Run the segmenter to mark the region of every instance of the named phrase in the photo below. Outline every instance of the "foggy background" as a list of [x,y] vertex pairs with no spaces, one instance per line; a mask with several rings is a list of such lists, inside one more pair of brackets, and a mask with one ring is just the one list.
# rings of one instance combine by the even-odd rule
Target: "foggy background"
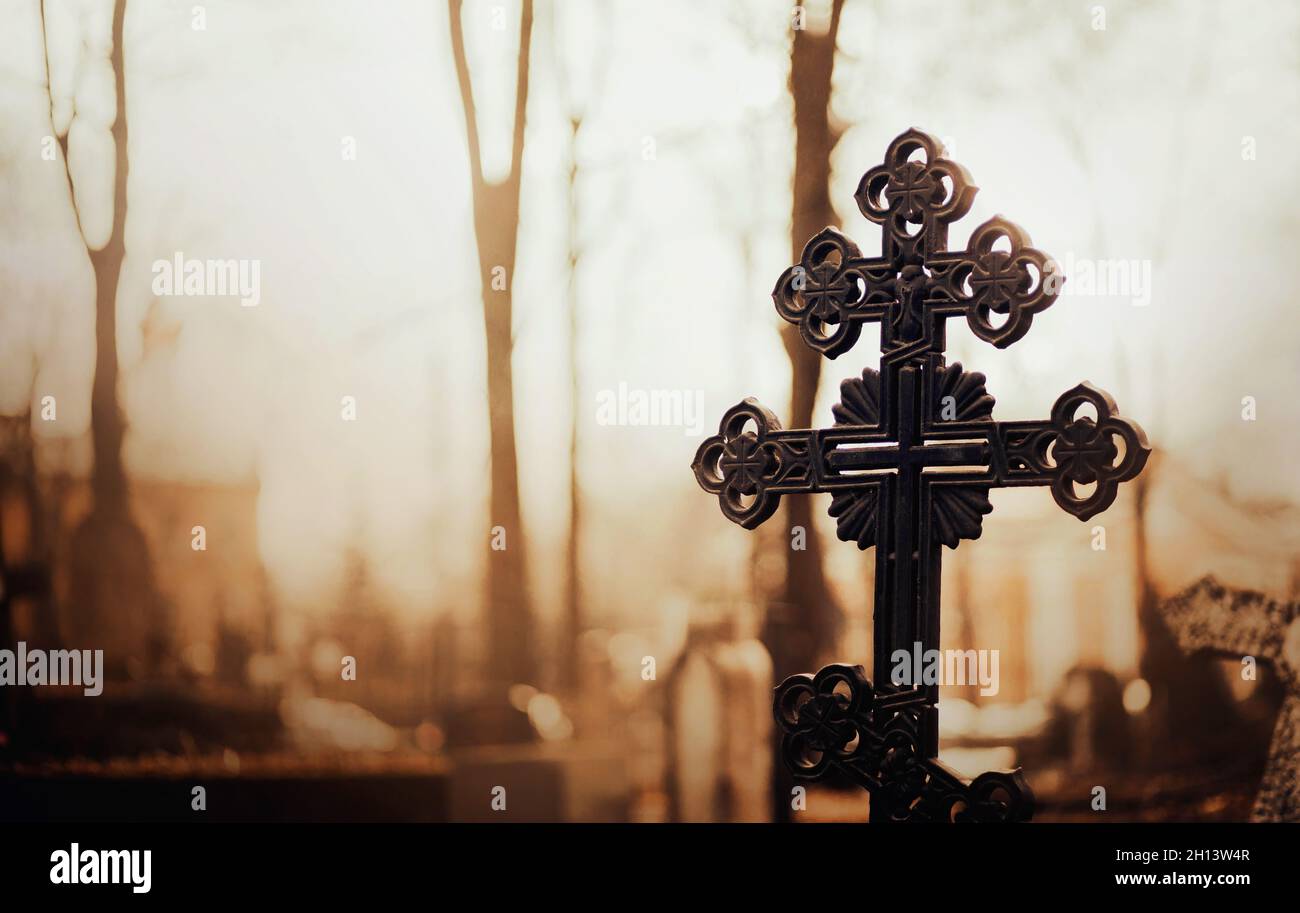
[[[365,705],[404,741],[438,756],[454,728],[445,709],[484,689],[525,684],[510,700],[550,742],[582,737],[594,692],[610,691],[647,745],[673,744],[646,715],[666,697],[642,676],[644,657],[656,658],[660,685],[699,626],[722,625],[724,642],[759,638],[767,604],[788,597],[784,513],[753,534],[728,523],[688,471],[695,449],[729,406],[752,394],[790,424],[792,365],[768,294],[791,260],[795,98],[791,3],[537,3],[532,19],[514,263],[507,270],[519,523],[494,511],[484,310],[497,307],[480,261],[465,118],[446,6],[421,2],[128,2],[121,33],[130,165],[115,305],[122,467],[149,564],[150,611],[81,610],[71,535],[94,502],[92,392],[96,367],[96,273],[88,255],[113,233],[113,0],[2,0],[0,39],[0,412],[26,430],[46,526],[51,590],[40,605],[12,607],[16,635],[152,655],[121,674],[195,689],[220,676],[223,637],[247,641],[226,684],[274,703],[291,690]],[[879,250],[879,229],[858,215],[851,193],[894,136],[914,125],[940,138],[981,189],[970,214],[950,230],[953,250],[990,215],[1006,214],[1057,260],[1149,263],[1149,304],[1125,294],[1078,294],[1071,285],[1016,346],[997,351],[951,320],[949,358],[986,374],[999,420],[1045,417],[1057,395],[1085,378],[1109,391],[1155,446],[1140,517],[1130,482],[1107,513],[1084,525],[1056,509],[1044,490],[994,491],[984,539],[945,554],[945,646],[1002,647],[1010,700],[1035,720],[1071,668],[1092,663],[1125,687],[1143,675],[1142,593],[1172,594],[1207,573],[1282,598],[1297,588],[1298,330],[1290,268],[1300,231],[1296,216],[1300,10],[1278,4],[1243,15],[1227,3],[843,2],[833,39],[828,190],[835,217],[868,256]],[[466,2],[461,13],[484,181],[506,180],[512,168],[521,4]],[[812,505],[826,584],[838,612],[820,659],[867,662],[873,557],[837,540],[821,496]],[[259,261],[261,298],[154,295],[152,265],[176,256]],[[620,388],[700,396],[700,427],[603,424],[597,407]],[[826,426],[839,384],[879,358],[874,325],[850,353],[822,364],[812,422]],[[392,686],[361,698],[321,679],[368,636]],[[492,539],[499,525],[523,582],[513,589]],[[808,34],[827,32],[830,3],[806,7]],[[629,775],[629,792],[654,793],[657,769]],[[760,656],[749,669],[760,697],[773,684]],[[29,540],[29,521],[11,520],[10,543]],[[1130,715],[1148,710],[1140,688],[1124,700]],[[1145,561],[1135,559],[1134,523],[1144,527]],[[206,526],[206,551],[191,548],[193,526]],[[726,726],[699,706],[701,731]],[[1097,523],[1108,532],[1104,557],[1093,548]],[[45,396],[57,402],[57,419],[40,417]]]

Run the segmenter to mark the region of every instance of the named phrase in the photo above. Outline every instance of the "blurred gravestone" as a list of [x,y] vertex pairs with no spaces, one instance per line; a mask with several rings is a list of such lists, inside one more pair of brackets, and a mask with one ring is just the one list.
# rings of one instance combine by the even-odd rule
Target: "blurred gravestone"
[[726,628],[693,628],[686,646],[666,678],[666,774],[670,820],[693,822],[759,822],[770,817],[772,663],[763,645],[755,639],[732,639]]
[[[50,579],[49,542],[46,534],[45,509],[35,464],[35,443],[31,433],[29,413],[0,419],[0,624],[5,635],[19,634],[36,645],[47,648],[60,646],[56,622],[49,609]],[[13,629],[16,603],[30,601],[32,611],[23,630]]]
[[1227,588],[1208,576],[1176,596],[1160,604],[1159,611],[1185,651],[1201,651],[1242,661],[1243,671],[1256,663],[1273,668],[1287,692],[1279,712],[1265,771],[1251,818],[1255,821],[1300,821],[1300,603],[1271,600],[1260,593]]
[[[60,647],[57,624],[50,605],[51,575],[43,501],[36,473],[30,414],[0,418],[0,648],[14,648],[18,639],[46,649]],[[19,688],[6,688],[0,708],[0,751],[12,746],[18,723]]]
[[1070,770],[1081,772],[1122,767],[1131,762],[1133,745],[1128,715],[1123,703],[1123,689],[1115,675],[1104,668],[1093,666],[1075,666],[1068,671],[1052,697],[1051,714],[1045,733],[1046,746],[1053,755],[1064,760]]

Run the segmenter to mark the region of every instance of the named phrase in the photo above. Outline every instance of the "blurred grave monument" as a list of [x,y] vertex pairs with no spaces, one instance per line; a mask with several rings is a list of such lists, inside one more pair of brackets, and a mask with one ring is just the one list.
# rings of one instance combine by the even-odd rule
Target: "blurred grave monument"
[[770,697],[772,685],[772,662],[760,641],[735,636],[735,626],[726,621],[692,626],[685,647],[673,665],[665,682],[666,779],[670,820],[686,822],[766,822],[770,815],[771,747]]
[[[51,609],[51,574],[50,545],[41,494],[35,466],[30,413],[12,417],[0,417],[0,648],[13,649],[19,640],[46,649],[60,647],[57,622]],[[9,747],[17,729],[19,689],[6,687],[0,709],[0,752]]]
[[1204,652],[1242,662],[1242,675],[1254,674],[1257,663],[1270,667],[1287,690],[1278,714],[1264,775],[1251,815],[1253,821],[1300,821],[1300,603],[1272,600],[1258,592],[1227,588],[1208,576],[1177,595],[1161,603],[1158,609],[1182,648],[1190,652]]
[[772,292],[777,311],[812,349],[832,359],[852,348],[866,323],[880,323],[881,365],[843,382],[832,428],[785,430],[772,412],[750,397],[727,411],[716,435],[701,443],[692,466],[701,488],[717,496],[724,516],[750,530],[773,515],[782,495],[829,492],[839,539],[876,548],[874,684],[861,665],[838,664],[788,678],[777,689],[773,711],[784,734],[782,755],[797,777],[816,780],[837,770],[871,792],[871,820],[1028,820],[1034,800],[1020,770],[989,772],[969,781],[938,761],[938,686],[893,680],[889,672],[895,650],[938,649],[941,548],[979,537],[993,487],[1048,486],[1058,505],[1083,521],[1111,506],[1120,483],[1138,476],[1150,451],[1141,427],[1119,415],[1111,396],[1085,382],[1059,396],[1047,420],[995,422],[984,375],[945,361],[947,318],[963,316],[975,336],[1002,349],[1024,336],[1037,314],[1054,302],[1063,277],[1021,228],[998,215],[975,228],[964,251],[947,249],[947,226],[968,212],[978,189],[963,167],[947,159],[935,138],[912,128],[890,142],[884,162],[865,173],[854,196],[862,214],[882,227],[882,256],[864,258],[852,240],[830,226],[809,240],[800,262],[783,273]]
[[1047,748],[1056,757],[1062,759],[1070,770],[1087,771],[1103,768],[1120,768],[1131,764],[1133,747],[1129,718],[1123,703],[1123,688],[1114,674],[1106,669],[1091,665],[1076,665],[1069,670],[1053,695],[1046,735]]

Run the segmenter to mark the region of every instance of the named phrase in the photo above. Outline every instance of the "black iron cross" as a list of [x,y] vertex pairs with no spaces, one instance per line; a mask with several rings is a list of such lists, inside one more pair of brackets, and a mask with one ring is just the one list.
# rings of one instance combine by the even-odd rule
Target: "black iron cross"
[[1182,648],[1190,652],[1201,651],[1237,660],[1249,656],[1272,667],[1282,682],[1286,692],[1278,715],[1264,775],[1251,815],[1251,820],[1300,822],[1300,603],[1271,600],[1261,593],[1227,588],[1208,576],[1175,597],[1161,603],[1158,609]]
[[888,673],[895,650],[938,649],[941,546],[979,537],[991,487],[1046,485],[1063,509],[1084,521],[1111,505],[1119,483],[1138,475],[1150,451],[1141,427],[1119,416],[1110,395],[1084,382],[1059,397],[1046,421],[995,422],[983,375],[944,361],[946,318],[963,315],[975,335],[1002,349],[1025,335],[1035,315],[1053,303],[1062,279],[1019,227],[998,216],[975,228],[965,250],[947,251],[947,225],[967,213],[978,188],[935,139],[913,128],[892,141],[882,164],[865,173],[854,196],[863,215],[882,226],[882,255],[867,259],[843,233],[828,227],[807,243],[800,262],[780,277],[772,294],[780,317],[797,326],[806,344],[832,359],[850,349],[868,322],[881,323],[881,365],[843,382],[831,429],[782,430],[774,414],[751,398],[731,408],[697,452],[692,468],[701,487],[718,496],[724,516],[750,530],[771,516],[784,494],[829,492],[839,539],[877,547],[873,684],[860,666],[831,665],[814,675],[793,675],[776,689],[775,714],[784,734],[784,758],[798,777],[818,778],[837,768],[872,792],[871,820],[1026,820],[1032,812],[1032,794],[1019,771],[986,773],[969,783],[938,761],[937,686],[891,684]]

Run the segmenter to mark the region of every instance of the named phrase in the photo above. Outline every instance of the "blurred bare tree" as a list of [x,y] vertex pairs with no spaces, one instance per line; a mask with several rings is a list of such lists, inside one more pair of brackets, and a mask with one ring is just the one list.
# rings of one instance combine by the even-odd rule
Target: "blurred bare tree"
[[[824,22],[796,7],[792,42],[789,87],[793,103],[795,146],[792,204],[792,262],[798,263],[807,240],[826,226],[840,224],[830,199],[831,156],[843,130],[833,122],[830,108],[837,37],[844,0],[833,0]],[[785,536],[798,526],[804,530],[804,549],[794,549],[787,538],[782,549],[786,557],[785,589],[780,600],[768,606],[762,639],[772,659],[774,678],[778,682],[790,675],[817,669],[820,657],[834,645],[841,619],[841,611],[826,581],[820,539],[812,520],[812,498],[791,498],[785,506]],[[783,324],[781,333],[793,373],[789,427],[810,428],[821,372],[821,355],[804,345],[795,326]],[[791,776],[779,756],[773,768],[772,812],[775,821],[789,821]]]
[[[793,102],[795,149],[792,206],[792,262],[799,262],[805,242],[824,227],[840,224],[830,199],[831,156],[843,130],[833,123],[830,108],[837,36],[844,0],[832,0],[827,20],[818,23],[811,15],[793,30],[789,86]],[[841,615],[825,576],[821,543],[812,519],[812,498],[787,499],[785,528],[803,527],[805,549],[783,548],[786,559],[786,583],[782,601],[770,610],[764,640],[773,660],[777,679],[816,668],[818,657],[833,646]],[[821,355],[804,345],[795,326],[782,324],[782,339],[793,369],[789,427],[810,427],[821,374]]]
[[121,659],[134,655],[134,645],[143,642],[145,667],[153,670],[161,660],[167,641],[163,604],[154,585],[151,561],[143,534],[131,514],[128,484],[121,454],[126,424],[118,403],[117,292],[125,248],[129,154],[123,40],[127,1],[117,0],[113,6],[109,59],[115,84],[115,109],[110,132],[114,158],[111,226],[108,237],[99,244],[87,234],[82,193],[74,184],[68,157],[68,136],[77,117],[75,96],[66,117],[61,114],[52,83],[45,3],[40,4],[43,47],[50,98],[51,122],[60,147],[69,196],[94,274],[96,359],[91,402],[91,425],[93,444],[92,509],[73,534],[70,598],[74,628],[92,631],[101,640],[112,632],[125,639],[126,649],[109,653]]
[[[584,125],[608,74],[609,43],[600,42],[587,83],[586,97],[575,89],[576,80],[570,76],[561,52],[559,4],[551,7],[552,46],[561,102],[566,111],[569,130],[568,149],[566,248],[567,287],[566,292],[567,334],[570,375],[569,486],[570,517],[565,554],[565,582],[563,615],[557,660],[558,684],[573,694],[581,688],[579,643],[584,623],[581,578],[582,502],[579,480],[580,404],[581,389],[579,363],[579,269],[587,247],[581,236],[581,215],[578,190],[581,172],[577,147]],[[609,28],[608,9],[595,5],[605,19],[602,28]],[[590,15],[592,10],[584,10],[582,15]]]
[[531,603],[526,577],[525,540],[521,517],[513,396],[512,353],[512,303],[520,206],[521,172],[529,83],[529,66],[533,11],[532,0],[522,1],[510,170],[503,180],[490,182],[484,178],[477,118],[462,26],[462,0],[449,0],[449,16],[454,63],[465,118],[482,295],[486,346],[491,473],[490,484],[490,525],[505,528],[506,548],[491,551],[486,583],[485,634],[489,659],[486,677],[493,682],[534,682],[537,678]]

